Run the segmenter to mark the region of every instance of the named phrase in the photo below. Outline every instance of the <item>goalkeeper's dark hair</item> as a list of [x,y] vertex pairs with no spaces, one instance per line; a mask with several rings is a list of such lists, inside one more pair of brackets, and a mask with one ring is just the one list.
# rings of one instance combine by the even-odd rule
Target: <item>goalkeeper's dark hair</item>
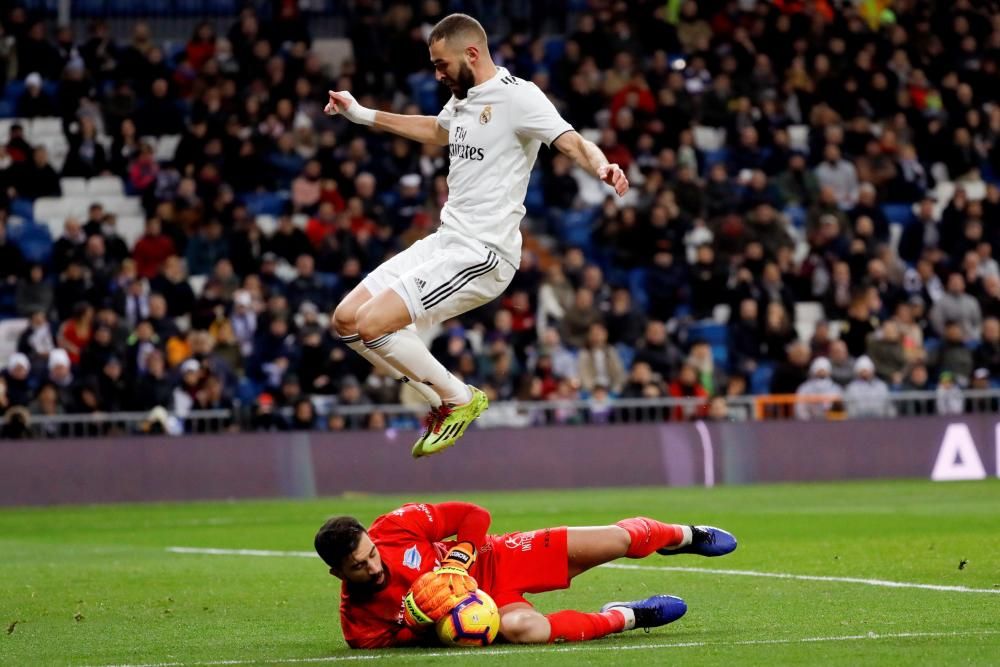
[[487,35],[481,24],[473,17],[460,13],[454,13],[444,18],[435,25],[428,37],[428,46],[439,40],[451,40],[460,35],[466,35],[485,45],[487,41]]
[[314,539],[314,546],[317,553],[327,565],[333,568],[340,568],[345,558],[357,549],[361,536],[368,531],[353,517],[347,516],[340,516],[328,519],[317,533]]

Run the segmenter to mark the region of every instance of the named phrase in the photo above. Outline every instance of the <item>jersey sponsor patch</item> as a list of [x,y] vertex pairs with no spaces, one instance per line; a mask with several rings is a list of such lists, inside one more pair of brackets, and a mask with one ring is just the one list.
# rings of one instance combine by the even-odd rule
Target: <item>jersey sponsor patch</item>
[[422,562],[422,558],[416,545],[413,545],[404,552],[403,561],[403,565],[408,568],[419,571]]

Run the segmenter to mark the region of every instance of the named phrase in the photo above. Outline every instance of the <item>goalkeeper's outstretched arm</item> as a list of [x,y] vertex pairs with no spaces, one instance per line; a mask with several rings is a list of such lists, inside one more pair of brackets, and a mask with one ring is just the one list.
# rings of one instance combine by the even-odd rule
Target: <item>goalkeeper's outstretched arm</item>
[[436,117],[419,115],[403,115],[374,110],[363,106],[347,91],[328,91],[329,100],[324,110],[328,115],[341,114],[351,122],[375,127],[421,143],[444,146],[448,144],[448,131],[438,124]]

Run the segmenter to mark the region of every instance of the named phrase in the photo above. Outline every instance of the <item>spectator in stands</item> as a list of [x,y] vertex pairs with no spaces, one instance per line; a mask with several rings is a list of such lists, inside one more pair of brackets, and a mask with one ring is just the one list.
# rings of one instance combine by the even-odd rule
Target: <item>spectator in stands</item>
[[58,196],[62,193],[58,175],[49,162],[48,150],[43,146],[35,146],[31,152],[31,158],[18,162],[11,168],[10,181],[16,196],[33,200],[41,197]]
[[788,345],[797,340],[797,335],[788,315],[788,311],[780,301],[774,301],[767,304],[763,329],[761,333],[762,343],[766,351],[766,359],[775,362],[780,362],[785,358]]
[[603,387],[607,389],[613,394],[619,394],[624,386],[626,379],[626,371],[617,350],[612,346],[608,344],[608,336],[606,328],[601,323],[593,323],[589,328],[586,346],[581,349],[578,358],[578,369],[582,389],[587,392],[592,392],[598,387]]
[[822,356],[813,361],[809,368],[809,379],[796,390],[795,417],[800,420],[819,419],[825,419],[827,415],[840,400],[843,394],[841,387],[830,378],[831,366],[830,361]]
[[893,415],[892,403],[890,402],[889,389],[885,382],[875,376],[876,366],[868,356],[861,356],[855,363],[854,367],[855,379],[850,382],[844,391],[844,402],[849,418],[880,417],[888,417]]
[[941,249],[941,237],[942,231],[938,216],[935,212],[935,200],[932,194],[926,194],[919,203],[916,219],[905,226],[899,241],[899,247],[898,251],[900,258],[909,263],[914,264],[924,256],[925,251]]
[[53,101],[43,89],[43,78],[38,72],[32,72],[25,79],[25,90],[17,101],[17,115],[22,118],[52,117],[56,115],[56,110]]
[[722,269],[716,261],[715,252],[711,245],[705,244],[698,247],[696,254],[696,259],[690,270],[690,289],[692,309],[692,316],[696,319],[702,319],[710,317],[715,305],[726,301],[726,276]]
[[83,353],[91,340],[94,309],[88,302],[82,301],[74,305],[72,316],[61,324],[57,334],[57,345],[66,352],[70,361],[74,366],[79,364]]
[[49,354],[47,362],[48,372],[47,381],[55,385],[58,393],[58,404],[67,410],[75,405],[75,385],[70,358],[66,351],[60,348],[56,348]]
[[318,429],[317,416],[315,406],[309,398],[303,397],[296,401],[294,405],[292,417],[289,426],[289,430],[296,431],[314,431]]
[[313,250],[308,238],[303,231],[296,226],[289,212],[285,212],[278,218],[278,226],[266,245],[267,251],[271,252],[288,263],[294,265],[298,257],[302,255],[311,255]]
[[873,364],[878,377],[894,386],[898,385],[902,382],[904,369],[907,363],[898,323],[891,319],[882,323],[879,329],[868,336],[866,343],[866,356],[860,358],[868,358]]
[[0,216],[0,283],[10,286],[16,285],[21,277],[25,275],[27,266],[23,255],[19,247],[8,238],[6,222]]
[[574,301],[571,307],[567,309],[561,321],[562,337],[571,347],[580,348],[585,344],[587,335],[592,324],[604,321],[602,315],[594,303],[594,294],[588,289],[582,287],[576,290]]
[[726,375],[721,368],[716,366],[712,347],[708,342],[695,340],[691,345],[690,351],[685,363],[693,367],[697,374],[698,382],[706,391],[710,395],[722,393],[727,383]]
[[965,292],[966,286],[963,276],[957,272],[949,274],[947,282],[947,290],[936,301],[929,314],[929,319],[935,331],[939,336],[944,336],[947,322],[956,322],[961,328],[961,335],[966,340],[974,340],[980,337],[982,323],[982,315],[979,303],[970,295]]
[[685,362],[681,367],[677,377],[669,384],[668,394],[671,398],[700,399],[693,404],[678,406],[673,409],[671,418],[675,420],[685,420],[703,418],[707,415],[709,393],[698,381],[697,370],[691,365]]
[[974,360],[972,351],[966,343],[968,339],[964,336],[961,324],[951,320],[946,323],[942,342],[932,356],[932,365],[940,373],[948,372],[959,386],[965,387],[969,384],[974,367]]
[[651,320],[647,323],[644,337],[637,346],[634,363],[644,362],[650,365],[653,372],[663,378],[672,377],[682,361],[682,353],[673,342],[669,340],[665,322],[657,320]]
[[96,124],[89,116],[82,116],[79,121],[79,130],[69,137],[70,149],[62,170],[62,177],[77,177],[90,178],[108,173],[110,166],[104,147],[98,140]]
[[25,354],[18,352],[11,355],[7,361],[6,367],[0,376],[5,392],[6,407],[17,406],[28,406],[33,396],[33,384],[31,374],[31,362]]
[[163,234],[160,219],[154,216],[147,219],[143,236],[137,241],[132,255],[135,261],[138,275],[146,279],[152,279],[159,273],[164,262],[176,253],[173,241],[167,235]]
[[159,137],[165,135],[180,135],[184,129],[183,117],[176,101],[176,97],[170,92],[170,83],[163,77],[153,80],[150,89],[150,95],[137,112],[139,135]]
[[176,255],[168,256],[162,265],[160,273],[150,281],[150,289],[155,293],[163,295],[168,307],[167,313],[169,317],[174,318],[190,314],[194,307],[195,297],[193,290],[188,282],[183,261]]
[[952,374],[948,370],[940,373],[937,389],[936,387],[936,410],[938,415],[958,415],[964,413],[964,395],[961,388],[957,384]]
[[188,269],[191,274],[199,276],[209,274],[219,261],[227,257],[229,253],[228,242],[224,236],[221,222],[216,219],[212,219],[202,226],[198,233],[189,242],[185,252]]
[[823,161],[815,169],[816,177],[820,187],[827,187],[831,189],[838,204],[842,210],[849,210],[854,207],[857,202],[859,193],[859,180],[856,167],[849,161],[843,158],[839,147],[834,144],[827,144],[823,151]]
[[983,321],[982,339],[975,350],[974,359],[974,364],[977,369],[986,369],[992,378],[1000,379],[1000,321],[995,317],[988,317]]

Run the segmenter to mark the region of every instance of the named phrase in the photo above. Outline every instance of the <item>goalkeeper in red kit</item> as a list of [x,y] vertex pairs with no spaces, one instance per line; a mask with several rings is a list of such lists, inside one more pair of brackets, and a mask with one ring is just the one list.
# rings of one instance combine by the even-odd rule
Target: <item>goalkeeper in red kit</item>
[[667,524],[645,517],[628,518],[609,526],[548,528],[500,535],[487,534],[491,517],[486,509],[462,501],[436,504],[408,504],[377,518],[367,531],[354,517],[336,517],[327,521],[315,536],[315,548],[334,576],[342,580],[340,609],[342,630],[349,647],[367,649],[436,643],[432,623],[447,614],[464,593],[480,587],[496,601],[501,617],[500,636],[510,643],[541,643],[590,640],[631,629],[657,627],[679,619],[686,611],[684,600],[664,594],[632,602],[610,602],[594,613],[567,610],[544,615],[533,608],[523,595],[567,588],[573,578],[591,568],[623,557],[642,558],[652,555],[697,554],[705,556],[722,556],[736,549],[736,540],[730,533],[714,527]]

